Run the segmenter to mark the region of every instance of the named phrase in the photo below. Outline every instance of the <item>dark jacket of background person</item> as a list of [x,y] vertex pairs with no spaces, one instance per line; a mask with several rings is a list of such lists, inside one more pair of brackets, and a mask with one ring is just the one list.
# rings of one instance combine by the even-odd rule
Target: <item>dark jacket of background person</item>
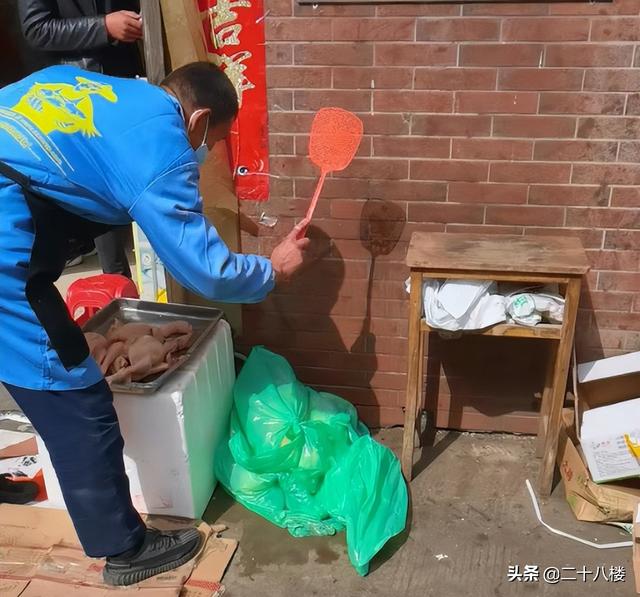
[[114,76],[129,77],[142,74],[142,68],[139,49],[136,43],[120,43],[109,38],[105,24],[105,15],[122,10],[139,11],[139,2],[132,0],[20,0],[18,4],[21,26],[27,42],[33,47],[45,53],[47,64],[72,64],[82,68]]

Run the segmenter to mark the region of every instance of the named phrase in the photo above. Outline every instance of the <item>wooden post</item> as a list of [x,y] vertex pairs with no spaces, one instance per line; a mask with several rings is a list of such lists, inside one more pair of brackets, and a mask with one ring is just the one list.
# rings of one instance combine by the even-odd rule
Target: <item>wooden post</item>
[[163,80],[166,74],[164,58],[164,49],[162,27],[162,21],[159,0],[141,0],[140,4],[143,23],[144,47],[145,63],[147,76],[147,80],[154,84],[158,84]]
[[581,278],[573,278],[568,283],[565,300],[564,321],[562,328],[562,333],[557,352],[554,370],[553,385],[548,408],[548,421],[546,427],[546,432],[543,457],[540,468],[539,477],[539,492],[542,497],[548,497],[551,493],[555,469],[559,437],[562,423],[562,414],[573,344],[578,306],[580,298]]

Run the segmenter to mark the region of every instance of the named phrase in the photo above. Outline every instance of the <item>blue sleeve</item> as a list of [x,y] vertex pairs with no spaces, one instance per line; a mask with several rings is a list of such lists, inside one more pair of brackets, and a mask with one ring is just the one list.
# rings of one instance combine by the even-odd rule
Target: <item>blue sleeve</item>
[[163,174],[144,190],[129,209],[130,216],[142,229],[170,274],[183,286],[207,299],[233,303],[253,303],[262,301],[274,287],[274,277],[270,259],[258,256],[232,253],[202,212],[202,200],[199,194],[197,165],[191,163],[179,166]]

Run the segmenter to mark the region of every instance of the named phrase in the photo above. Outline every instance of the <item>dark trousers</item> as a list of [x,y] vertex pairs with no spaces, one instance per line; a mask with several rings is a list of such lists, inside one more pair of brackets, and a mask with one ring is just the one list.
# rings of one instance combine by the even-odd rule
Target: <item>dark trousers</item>
[[95,243],[101,267],[104,274],[119,274],[131,278],[131,272],[125,249],[130,228],[129,226],[123,226],[112,230],[95,239]]
[[66,505],[86,554],[92,557],[115,555],[137,546],[143,539],[145,526],[132,504],[123,461],[123,441],[113,403],[113,396],[105,380],[86,389],[63,391],[36,391],[4,384],[42,438],[48,450],[59,481]]

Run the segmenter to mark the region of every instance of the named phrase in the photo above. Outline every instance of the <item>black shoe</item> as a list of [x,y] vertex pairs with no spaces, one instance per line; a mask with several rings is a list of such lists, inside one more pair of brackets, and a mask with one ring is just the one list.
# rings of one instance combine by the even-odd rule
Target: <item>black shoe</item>
[[164,532],[148,527],[142,546],[136,550],[132,550],[116,556],[108,557],[103,573],[104,580],[108,585],[121,586],[135,584],[155,575],[170,571],[184,564],[196,555],[202,543],[202,536],[196,528],[189,528]]
[[2,474],[0,477],[0,503],[21,504],[26,504],[34,500],[39,490],[38,486],[35,482],[29,481],[13,481],[10,474]]

